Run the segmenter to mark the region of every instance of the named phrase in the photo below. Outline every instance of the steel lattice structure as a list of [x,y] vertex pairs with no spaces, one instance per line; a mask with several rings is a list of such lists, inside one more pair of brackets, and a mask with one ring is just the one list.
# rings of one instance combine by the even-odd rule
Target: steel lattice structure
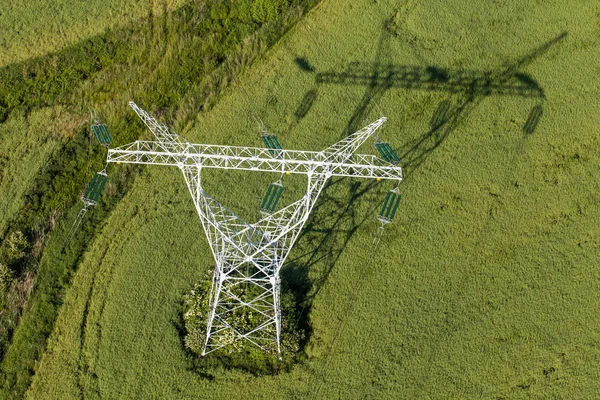
[[[327,181],[332,176],[402,180],[401,168],[371,155],[354,154],[360,146],[382,126],[386,118],[381,118],[335,144],[319,152],[197,144],[191,144],[133,103],[128,103],[153,133],[157,141],[138,141],[108,151],[107,162],[176,166],[182,171],[216,262],[212,283],[206,338],[203,353],[205,355],[237,340],[245,339],[265,350],[280,352],[281,320],[279,305],[280,281],[279,272]],[[266,214],[254,224],[247,223],[204,191],[202,187],[201,174],[203,168],[233,169],[307,175],[307,189],[302,198],[277,212]],[[252,313],[252,327],[238,321],[240,313]]]

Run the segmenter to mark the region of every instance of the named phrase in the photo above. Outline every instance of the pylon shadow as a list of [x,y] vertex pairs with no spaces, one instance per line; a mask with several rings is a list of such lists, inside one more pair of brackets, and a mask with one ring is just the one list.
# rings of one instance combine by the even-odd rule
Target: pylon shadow
[[529,135],[533,133],[536,129],[543,114],[543,110],[542,106],[538,104],[532,108],[529,115],[527,120],[523,127],[524,132]]
[[430,128],[435,129],[443,125],[448,119],[448,112],[452,104],[450,100],[446,99],[439,103],[438,106],[432,116],[430,123]]
[[294,62],[298,65],[300,69],[306,72],[314,72],[314,68],[305,57],[295,57]]
[[[296,298],[295,319],[298,325],[305,333],[305,339],[302,345],[302,349],[309,339],[312,333],[309,317],[314,298],[318,295],[351,240],[362,226],[373,220],[373,214],[378,205],[371,200],[367,209],[359,210],[357,206],[360,202],[365,201],[368,194],[372,194],[377,182],[373,181],[368,183],[338,179],[328,183],[321,195],[296,243],[292,256],[281,270],[282,286],[282,291],[291,290]],[[348,190],[343,194],[345,184]]]
[[454,102],[447,100],[441,102],[437,109],[447,107],[442,117],[434,113],[435,125],[432,122],[430,129],[424,134],[418,138],[407,142],[403,144],[399,147],[398,152],[403,172],[403,178],[408,179],[417,168],[424,162],[427,157],[443,143],[462,121],[464,121],[475,108],[483,99],[482,97],[461,96]]
[[490,96],[512,96],[533,99],[538,99],[538,106],[534,107],[523,129],[527,134],[533,133],[543,113],[541,104],[545,98],[544,90],[533,76],[518,70],[548,51],[552,46],[565,38],[568,34],[564,32],[530,52],[509,66],[487,71],[482,70],[456,69],[431,65],[427,66],[404,65],[382,62],[384,44],[389,36],[384,29],[380,41],[378,51],[374,62],[351,62],[341,71],[315,72],[315,85],[337,84],[352,86],[366,86],[365,91],[347,125],[344,135],[354,132],[364,125],[367,116],[371,114],[379,99],[389,90],[393,88],[445,92],[451,96],[440,103],[431,117],[429,130],[420,137],[400,145],[399,153],[405,180],[437,148],[447,139],[450,134],[472,111],[482,100]]
[[[353,62],[343,72],[334,72],[316,73],[315,78],[317,85],[329,84],[362,85],[367,87],[365,92],[348,123],[344,134],[349,134],[359,129],[364,123],[367,116],[371,114],[378,100],[389,90],[394,88],[433,91],[449,93],[451,97],[441,102],[431,118],[431,128],[418,142],[426,145],[425,151],[415,158],[419,159],[441,144],[438,139],[444,140],[457,124],[448,122],[461,120],[465,117],[461,114],[488,96],[513,96],[543,100],[545,96],[542,88],[534,78],[526,74],[515,72],[506,73],[490,71],[480,71],[459,69],[453,70],[432,66],[425,67],[389,64],[368,64]],[[453,98],[458,98],[457,105],[452,112],[450,107]],[[413,160],[403,161],[403,167],[415,164]],[[430,139],[434,140],[435,146],[427,145]],[[409,153],[415,154],[417,149],[411,149]]]
[[315,78],[316,84],[338,84],[367,86],[371,87],[412,89],[456,93],[469,93],[473,96],[483,96],[500,95],[543,98],[544,92],[535,79],[528,74],[517,72],[504,73],[500,71],[485,71],[461,69],[452,69],[435,66],[419,66],[388,64],[383,65],[358,62],[352,62],[342,72],[325,72],[316,74]]
[[[450,96],[439,103],[431,117],[428,131],[419,137],[406,142],[398,147],[404,179],[408,178],[449,136],[486,97],[493,96],[512,96],[537,99],[542,103],[545,98],[544,90],[532,76],[517,70],[545,53],[553,45],[566,37],[566,33],[562,33],[510,65],[490,71],[445,68],[436,66],[414,66],[380,62],[385,34],[380,41],[376,61],[371,63],[352,62],[341,72],[332,71],[315,73],[316,86],[328,84],[356,85],[365,86],[365,91],[349,120],[343,135],[350,134],[361,128],[379,98],[392,88],[445,92]],[[309,316],[314,298],[318,295],[340,258],[346,247],[361,226],[373,219],[379,204],[371,200],[367,211],[359,212],[357,205],[369,194],[374,195],[375,181],[366,184],[356,181],[351,181],[347,197],[339,197],[339,189],[345,180],[339,179],[329,183],[323,192],[295,246],[294,257],[289,259],[281,270],[282,287],[293,292],[296,300],[295,319],[306,333],[304,346],[312,333]],[[532,110],[524,129],[528,134],[534,131],[542,114],[542,108],[540,104]],[[314,101],[312,93],[317,89],[311,89],[305,96],[298,108],[300,115],[304,116]],[[315,70],[306,59],[295,60],[303,71],[310,72]]]

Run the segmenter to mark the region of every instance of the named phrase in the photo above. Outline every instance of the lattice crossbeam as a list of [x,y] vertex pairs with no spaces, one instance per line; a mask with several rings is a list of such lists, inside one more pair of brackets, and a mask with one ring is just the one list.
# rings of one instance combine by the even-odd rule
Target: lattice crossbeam
[[[279,303],[280,278],[279,272],[327,181],[331,176],[340,176],[402,180],[401,168],[371,155],[354,154],[358,149],[385,121],[384,117],[322,151],[277,150],[262,148],[190,144],[133,103],[129,103],[159,141],[138,141],[108,151],[108,162],[177,166],[182,171],[207,238],[216,264],[212,284],[204,355],[240,340],[246,340],[265,350],[280,352],[281,322]],[[302,174],[307,175],[307,190],[301,198],[279,211],[265,215],[255,223],[249,224],[202,189],[201,174],[203,168],[212,168]],[[251,325],[241,323],[239,314],[244,312],[254,315]]]

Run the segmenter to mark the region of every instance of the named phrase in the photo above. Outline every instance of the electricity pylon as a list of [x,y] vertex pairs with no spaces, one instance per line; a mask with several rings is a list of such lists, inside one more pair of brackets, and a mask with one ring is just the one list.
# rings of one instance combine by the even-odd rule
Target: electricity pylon
[[[153,133],[158,141],[137,141],[119,148],[109,149],[107,162],[176,166],[182,171],[212,251],[216,265],[212,281],[206,337],[202,356],[238,340],[245,339],[264,350],[280,352],[281,322],[279,301],[280,291],[280,279],[279,272],[328,179],[333,176],[384,179],[402,181],[401,168],[371,155],[353,154],[387,119],[383,117],[322,151],[306,151],[197,144],[191,144],[133,103],[128,103]],[[265,213],[258,222],[251,224],[243,220],[203,190],[200,172],[206,168],[258,171],[306,175],[307,189],[302,198],[277,212]],[[252,314],[250,328],[248,320],[240,321],[240,311]]]

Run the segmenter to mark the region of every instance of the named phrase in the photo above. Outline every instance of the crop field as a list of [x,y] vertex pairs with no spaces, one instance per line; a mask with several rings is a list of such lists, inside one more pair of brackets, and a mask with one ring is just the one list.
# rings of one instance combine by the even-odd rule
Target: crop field
[[107,0],[79,2],[34,0],[25,2],[14,0],[3,0],[0,20],[0,66],[23,61],[34,57],[38,57],[60,49],[78,41],[101,33],[107,28],[116,27],[146,16],[150,8],[156,14],[177,8],[183,1],[173,0],[159,1],[149,0],[137,1]]
[[[253,107],[285,148],[318,150],[384,114],[389,120],[379,135],[399,152],[405,178],[400,187],[404,196],[394,223],[388,226],[376,253],[370,257],[377,212],[391,183],[336,178],[327,188],[281,274],[285,283],[305,288],[299,304],[308,319],[305,356],[288,371],[258,376],[246,371],[215,366],[209,373],[198,373],[194,358],[183,348],[182,299],[212,266],[211,254],[181,174],[176,168],[146,167],[83,255],[43,355],[37,363],[27,398],[268,398],[511,398],[595,398],[600,391],[600,206],[600,64],[600,5],[587,1],[376,1],[326,0],[313,10],[221,97],[215,107],[187,125],[178,120],[182,135],[192,142],[260,146],[259,134],[251,115]],[[207,171],[204,177],[205,190],[245,218],[255,218],[260,197],[277,176]],[[300,192],[301,180],[290,178],[282,201],[291,202]],[[112,165],[108,172],[116,175],[122,166]],[[374,154],[375,148],[365,145],[361,152]],[[116,145],[125,144],[114,131]]]

